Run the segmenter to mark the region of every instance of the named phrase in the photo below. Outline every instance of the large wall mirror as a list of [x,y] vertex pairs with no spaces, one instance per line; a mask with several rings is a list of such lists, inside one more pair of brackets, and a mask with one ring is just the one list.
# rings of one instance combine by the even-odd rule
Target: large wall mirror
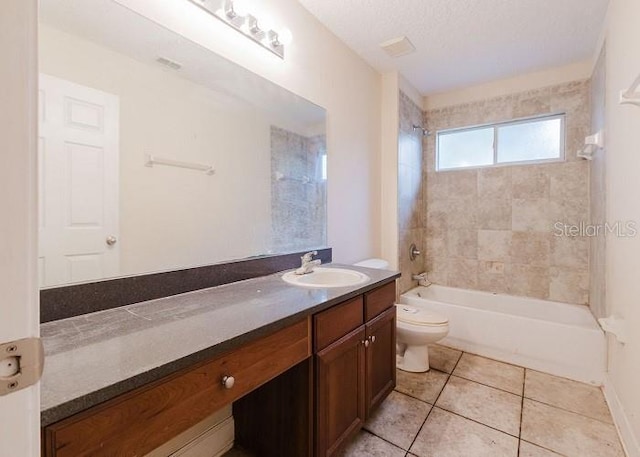
[[127,9],[112,0],[41,0],[39,128],[40,230],[39,262],[41,287],[47,287],[198,266],[256,256],[300,251],[326,246],[326,165],[325,110]]

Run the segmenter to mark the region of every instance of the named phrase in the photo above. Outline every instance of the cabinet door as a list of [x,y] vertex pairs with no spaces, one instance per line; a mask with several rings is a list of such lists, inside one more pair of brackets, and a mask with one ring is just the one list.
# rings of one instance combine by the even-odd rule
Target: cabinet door
[[366,393],[367,419],[370,414],[388,395],[395,388],[396,380],[396,308],[393,306],[366,324],[366,337],[369,342],[367,349],[367,362],[366,366],[367,372]]
[[317,383],[316,396],[316,443],[317,457],[335,456],[344,443],[360,429],[365,419],[365,327],[361,326],[316,354],[316,379]]

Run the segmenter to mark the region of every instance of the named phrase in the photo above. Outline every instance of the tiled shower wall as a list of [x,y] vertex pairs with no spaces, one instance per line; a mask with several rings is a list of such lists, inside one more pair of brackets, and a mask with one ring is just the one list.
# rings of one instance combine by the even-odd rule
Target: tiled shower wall
[[[606,240],[605,236],[590,237],[590,286],[589,303],[595,317],[605,317],[607,313],[605,307],[606,291],[605,284]],[[606,185],[605,162],[606,152],[601,150],[596,152],[590,165],[591,169],[590,176],[590,223],[596,225],[603,225],[606,220]],[[606,74],[605,65],[606,57],[605,44],[597,62],[591,80],[591,133],[597,132],[605,127]]]
[[496,167],[459,171],[435,172],[435,134],[425,139],[426,161],[425,167],[427,222],[426,249],[426,266],[430,281],[442,285],[580,304],[587,304],[589,288],[589,240],[584,237],[556,236],[555,223],[579,226],[589,220],[589,163],[575,156],[590,128],[590,89],[588,81],[577,81],[551,87],[454,106],[431,110],[425,113],[425,122],[431,131],[484,124],[552,113],[566,113],[566,161],[554,163]]
[[[422,180],[423,161],[422,136],[421,132],[413,130],[413,125],[423,125],[423,114],[421,109],[407,96],[401,91],[399,97],[400,116],[399,135],[398,191],[399,199],[399,263],[402,274],[399,285],[401,293],[412,288],[415,284],[411,276],[425,271],[424,239],[426,227],[426,220],[423,178]],[[413,242],[422,253],[414,261],[410,260],[410,246]]]
[[326,141],[324,135],[308,137],[273,126],[271,130],[271,190],[272,248],[275,252],[303,250],[326,246],[326,180],[322,179],[322,156],[326,154]]

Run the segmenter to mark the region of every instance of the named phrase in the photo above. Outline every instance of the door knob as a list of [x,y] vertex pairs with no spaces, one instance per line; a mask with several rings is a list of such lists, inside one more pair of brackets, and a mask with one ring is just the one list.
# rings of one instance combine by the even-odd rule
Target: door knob
[[370,337],[371,343],[375,343],[376,339],[376,336],[374,335]]
[[367,348],[369,346],[370,342],[367,338],[366,340],[362,341],[362,344]]
[[115,236],[111,235],[106,238],[106,244],[110,246],[112,246],[116,244],[117,243],[117,239]]

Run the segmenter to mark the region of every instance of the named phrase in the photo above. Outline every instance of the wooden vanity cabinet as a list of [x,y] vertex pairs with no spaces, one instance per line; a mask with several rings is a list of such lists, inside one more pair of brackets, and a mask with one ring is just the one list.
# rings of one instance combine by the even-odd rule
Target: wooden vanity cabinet
[[[237,443],[264,457],[323,457],[337,455],[395,386],[395,281],[334,306],[301,321],[250,342],[226,353],[139,388],[44,428],[42,456],[49,457],[143,456],[201,421],[225,405],[233,403]],[[235,383],[222,383],[230,375],[234,375]]]
[[314,316],[315,365],[316,393],[315,456],[326,457],[337,455],[379,405],[395,387],[395,350],[396,338],[395,315],[395,283],[390,283],[355,299],[336,306]]
[[396,384],[396,311],[394,305],[366,324],[366,336],[370,343],[366,352],[366,403],[367,419],[371,414],[393,390]]
[[[232,403],[309,358],[311,354],[310,323],[307,318],[294,324],[253,341],[213,359],[202,363],[120,396],[44,428],[42,454],[46,457],[82,457],[143,456],[206,418],[224,406]],[[234,376],[234,382],[224,385],[225,376]]]
[[365,327],[361,326],[316,354],[316,425],[316,456],[333,456],[349,438],[360,429],[366,419],[366,404],[365,400],[366,380],[366,368]]

